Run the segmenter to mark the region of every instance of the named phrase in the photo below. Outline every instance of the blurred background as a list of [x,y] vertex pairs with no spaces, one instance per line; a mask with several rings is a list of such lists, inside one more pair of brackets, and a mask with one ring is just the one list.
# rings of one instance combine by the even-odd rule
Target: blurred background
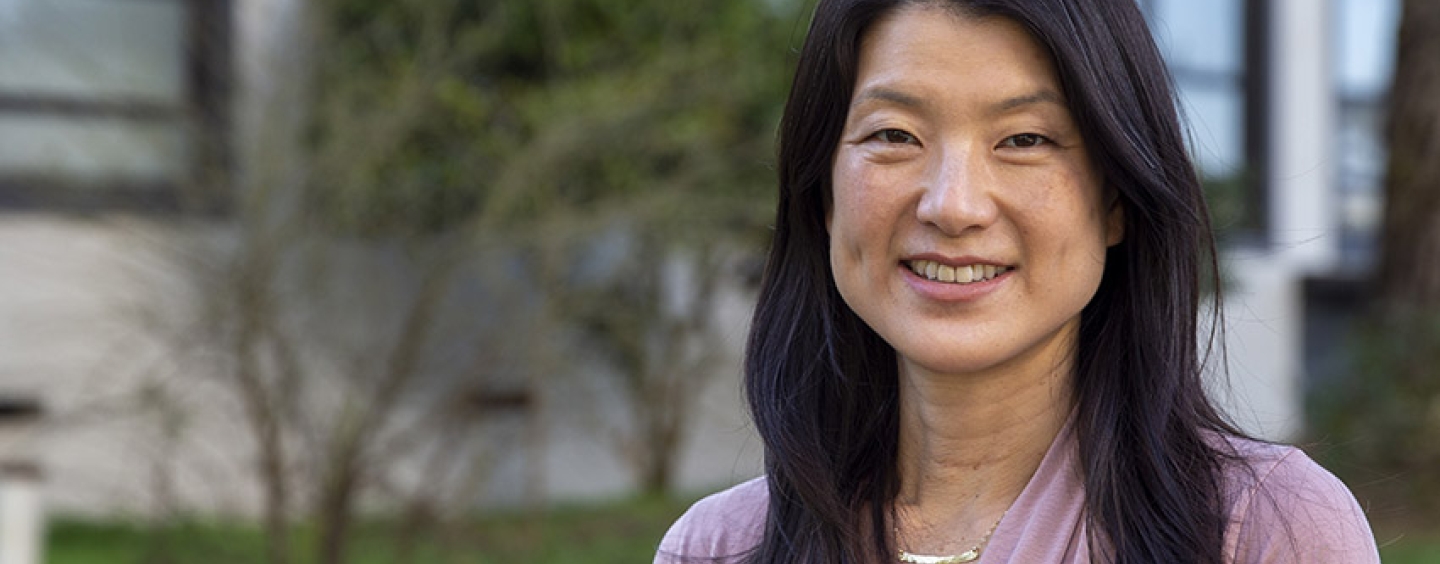
[[[740,400],[740,359],[774,206],[774,134],[813,0],[518,0],[0,0],[0,564],[97,563],[645,562],[667,525],[696,497],[759,474],[761,452]],[[1371,516],[1387,562],[1440,562],[1440,206],[1440,3],[1417,0],[1141,0],[1174,74],[1222,240],[1226,354],[1212,357],[1216,395],[1247,430],[1268,439],[1298,443],[1349,483]]]

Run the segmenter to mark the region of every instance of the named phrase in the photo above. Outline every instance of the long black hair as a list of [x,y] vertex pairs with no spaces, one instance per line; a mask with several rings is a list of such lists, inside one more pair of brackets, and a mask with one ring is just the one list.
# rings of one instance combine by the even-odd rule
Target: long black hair
[[[859,563],[890,554],[884,511],[897,491],[896,456],[899,424],[897,362],[894,350],[863,322],[840,297],[830,267],[824,215],[830,199],[832,162],[855,83],[861,38],[877,19],[904,4],[943,5],[970,15],[1007,17],[1024,26],[1053,57],[1064,94],[1103,180],[1124,207],[1124,240],[1108,250],[1102,283],[1082,312],[1073,379],[1091,551],[1100,561],[1221,563],[1225,525],[1222,473],[1229,457],[1213,439],[1215,434],[1238,434],[1205,396],[1197,334],[1203,276],[1218,291],[1214,242],[1199,180],[1186,151],[1169,75],[1137,5],[1126,0],[820,0],[802,51],[780,131],[778,168],[780,189],[774,237],[747,346],[745,387],[755,425],[764,443],[770,500],[763,541],[749,557],[749,562]],[[1218,328],[1218,293],[1209,314]]]

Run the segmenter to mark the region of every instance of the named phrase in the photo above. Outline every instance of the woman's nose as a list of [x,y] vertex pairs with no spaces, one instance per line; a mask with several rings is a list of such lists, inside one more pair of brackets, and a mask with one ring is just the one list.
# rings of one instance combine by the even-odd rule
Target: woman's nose
[[917,217],[921,222],[935,227],[948,236],[958,236],[968,230],[983,229],[994,222],[998,214],[998,208],[993,197],[994,177],[982,156],[970,150],[953,150],[940,153],[923,180],[922,195],[917,207]]

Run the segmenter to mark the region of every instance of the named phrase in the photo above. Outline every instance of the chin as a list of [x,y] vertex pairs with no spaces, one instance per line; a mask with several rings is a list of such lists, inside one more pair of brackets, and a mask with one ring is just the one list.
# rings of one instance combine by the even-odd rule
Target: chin
[[906,364],[935,374],[958,375],[977,374],[993,370],[1002,364],[1003,359],[995,355],[973,354],[957,354],[953,353],[940,355],[930,354],[910,355],[897,351],[902,360],[902,368]]

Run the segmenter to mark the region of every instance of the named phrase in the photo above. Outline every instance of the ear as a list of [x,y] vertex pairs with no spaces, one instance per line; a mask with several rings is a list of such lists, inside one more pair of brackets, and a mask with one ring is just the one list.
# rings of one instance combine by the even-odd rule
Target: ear
[[1111,189],[1108,209],[1106,213],[1106,247],[1112,247],[1122,242],[1124,235],[1124,205],[1118,191]]

